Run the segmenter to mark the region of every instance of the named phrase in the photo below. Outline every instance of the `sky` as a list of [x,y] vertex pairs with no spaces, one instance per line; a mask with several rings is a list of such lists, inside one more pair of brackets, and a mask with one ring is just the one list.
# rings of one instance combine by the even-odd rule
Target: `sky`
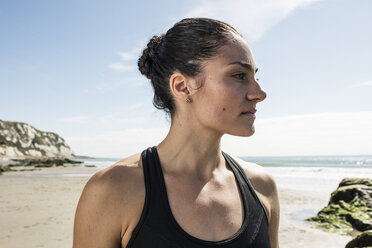
[[76,154],[103,157],[124,157],[160,143],[167,133],[170,122],[164,113],[154,108],[152,104],[153,93],[150,83],[137,69],[137,60],[151,36],[163,34],[176,22],[187,17],[209,17],[227,22],[241,32],[251,48],[259,70],[257,74],[261,87],[267,92],[267,98],[257,105],[256,133],[250,137],[223,136],[221,149],[238,156],[325,155],[345,155],[372,154],[372,31],[372,0],[255,0],[121,1],[99,1],[75,0],[53,1],[1,0],[0,5],[0,120],[25,122],[40,130],[58,133],[66,140]]

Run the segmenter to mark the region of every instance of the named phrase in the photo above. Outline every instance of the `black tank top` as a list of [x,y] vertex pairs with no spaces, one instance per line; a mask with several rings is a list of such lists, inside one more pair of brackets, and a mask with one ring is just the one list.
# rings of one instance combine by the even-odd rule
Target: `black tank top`
[[173,216],[169,203],[165,183],[156,146],[147,149],[142,152],[142,159],[143,169],[146,191],[145,202],[139,222],[133,231],[130,239],[126,248],[201,248],[209,247],[232,248],[270,248],[267,217],[265,210],[258,198],[254,190],[240,165],[227,154],[223,152],[222,153],[233,172],[243,201],[244,211],[244,219],[241,227],[232,237],[218,241],[209,241],[200,239],[190,235],[182,229]]

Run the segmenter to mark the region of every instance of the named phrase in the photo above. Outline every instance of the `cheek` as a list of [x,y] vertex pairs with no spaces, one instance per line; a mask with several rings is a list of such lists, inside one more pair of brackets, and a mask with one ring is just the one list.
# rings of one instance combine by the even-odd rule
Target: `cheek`
[[229,113],[233,113],[238,107],[239,109],[239,104],[238,102],[239,96],[233,92],[230,91],[230,92],[225,89],[221,90],[214,102],[213,112],[217,114],[218,115],[228,115]]
[[204,107],[208,111],[207,115],[211,116],[213,118],[224,118],[224,116],[236,112],[234,111],[240,107],[239,98],[240,100],[242,96],[242,89],[237,85],[231,85],[223,80],[219,81],[214,78],[207,78],[209,79],[206,85],[204,85],[204,90],[202,99],[202,103]]
[[236,111],[239,107],[241,103],[240,104],[240,99],[242,99],[242,95],[237,90],[233,89],[228,89],[224,88],[226,89],[221,90],[218,98],[216,101],[216,105],[218,112],[227,113]]

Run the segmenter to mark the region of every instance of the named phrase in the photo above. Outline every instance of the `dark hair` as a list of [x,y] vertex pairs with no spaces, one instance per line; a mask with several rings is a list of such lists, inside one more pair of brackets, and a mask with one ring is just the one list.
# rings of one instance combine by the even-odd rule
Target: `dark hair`
[[172,116],[175,110],[173,96],[169,87],[169,77],[176,71],[192,77],[198,76],[202,71],[202,62],[216,56],[219,49],[229,41],[234,39],[233,33],[242,36],[239,32],[226,23],[216,20],[205,18],[186,18],[177,23],[164,34],[157,36],[153,36],[147,45],[138,61],[138,67],[141,73],[151,80],[152,85],[154,89],[154,96],[153,103],[156,108],[163,109]]

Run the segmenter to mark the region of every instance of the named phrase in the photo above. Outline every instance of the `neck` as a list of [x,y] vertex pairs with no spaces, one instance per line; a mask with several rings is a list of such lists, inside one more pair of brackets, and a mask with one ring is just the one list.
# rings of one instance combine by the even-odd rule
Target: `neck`
[[224,157],[222,155],[220,145],[222,134],[221,134],[195,126],[191,126],[192,122],[188,123],[173,120],[168,134],[164,140],[157,146],[157,149],[164,174],[185,175],[195,177],[199,180],[206,181],[213,177],[213,172],[217,169],[222,169],[225,165]]

